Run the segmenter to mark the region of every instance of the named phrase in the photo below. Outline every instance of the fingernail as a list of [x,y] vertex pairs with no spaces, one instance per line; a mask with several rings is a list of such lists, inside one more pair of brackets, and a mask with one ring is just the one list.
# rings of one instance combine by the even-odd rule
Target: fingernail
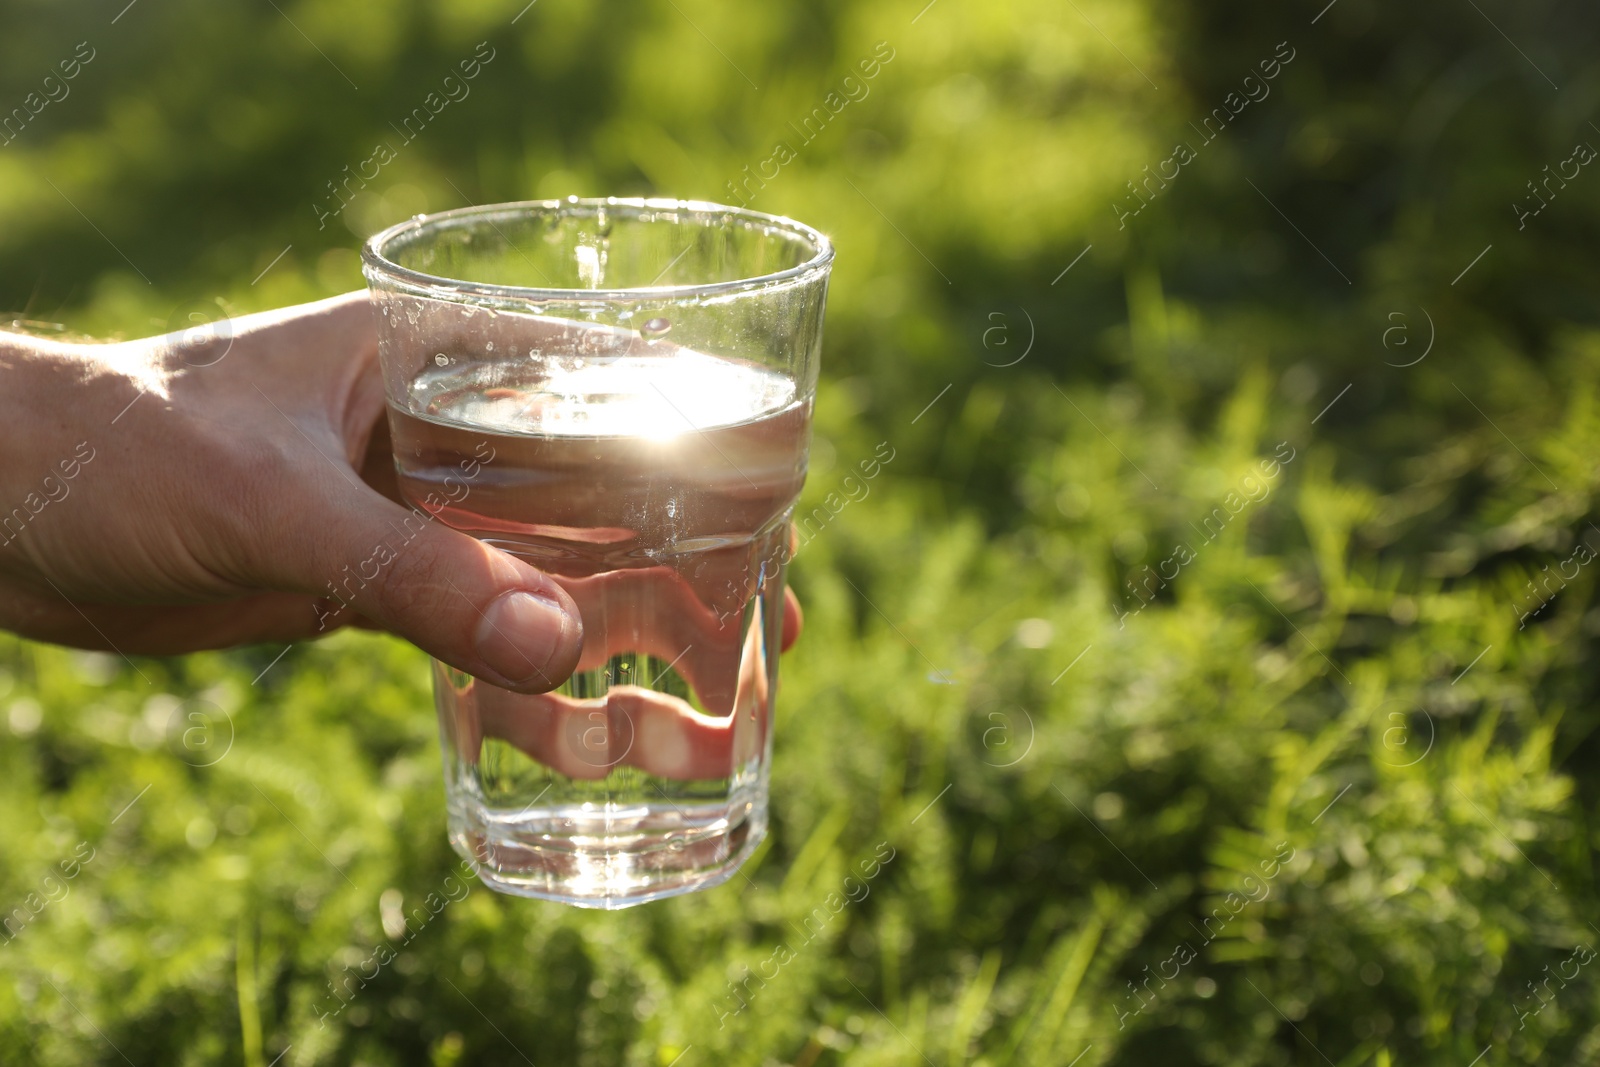
[[556,682],[546,674],[551,664],[572,642],[577,628],[575,621],[557,602],[522,590],[502,594],[489,606],[477,630],[475,644],[478,654],[490,669],[514,685],[541,684],[552,687]]

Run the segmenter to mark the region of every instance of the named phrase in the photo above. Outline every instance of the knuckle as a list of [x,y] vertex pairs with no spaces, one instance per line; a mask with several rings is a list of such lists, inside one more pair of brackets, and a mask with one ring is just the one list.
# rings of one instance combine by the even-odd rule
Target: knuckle
[[[384,540],[393,557],[385,563],[367,563],[366,572],[373,574],[368,584],[377,610],[388,619],[419,619],[424,617],[456,614],[454,608],[462,598],[451,578],[451,563],[456,554],[440,531],[429,528],[408,539],[396,534]],[[372,552],[378,548],[375,544],[366,550]]]

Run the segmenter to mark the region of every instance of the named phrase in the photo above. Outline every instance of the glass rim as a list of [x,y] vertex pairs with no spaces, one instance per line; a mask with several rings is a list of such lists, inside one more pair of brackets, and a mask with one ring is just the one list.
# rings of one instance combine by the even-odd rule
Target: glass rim
[[[499,299],[522,299],[550,302],[612,301],[658,297],[709,296],[769,289],[828,269],[835,255],[832,243],[824,233],[790,218],[707,201],[654,198],[576,198],[533,200],[469,206],[415,216],[372,235],[362,246],[362,261],[369,280],[380,275],[431,292],[465,293]],[[558,210],[564,207],[615,208],[638,211],[690,211],[703,214],[729,215],[801,238],[814,250],[805,262],[778,272],[724,281],[685,285],[631,287],[618,289],[590,289],[511,286],[477,282],[437,275],[401,266],[385,255],[386,248],[397,240],[445,222],[476,218],[515,217],[528,215],[531,209]]]

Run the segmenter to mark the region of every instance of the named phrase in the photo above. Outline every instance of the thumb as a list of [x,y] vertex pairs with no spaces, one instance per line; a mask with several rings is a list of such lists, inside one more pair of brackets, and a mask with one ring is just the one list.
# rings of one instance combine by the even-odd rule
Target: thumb
[[332,627],[349,608],[454,667],[490,683],[523,693],[543,693],[563,683],[576,667],[582,647],[582,625],[576,604],[551,577],[510,555],[444,525],[425,510],[400,506],[363,486],[351,484],[336,492],[331,505],[306,514],[321,514],[325,521],[305,524],[305,543],[290,549],[293,585],[325,599],[318,611],[319,630]]

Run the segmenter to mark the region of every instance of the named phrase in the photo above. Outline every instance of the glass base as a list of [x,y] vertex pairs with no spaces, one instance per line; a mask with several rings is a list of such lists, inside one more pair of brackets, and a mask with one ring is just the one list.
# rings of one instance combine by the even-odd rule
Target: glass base
[[504,813],[469,803],[450,812],[450,838],[455,851],[472,864],[483,883],[498,892],[591,908],[615,910],[718,885],[732,876],[766,836],[767,820],[765,797],[716,803],[597,804]]

